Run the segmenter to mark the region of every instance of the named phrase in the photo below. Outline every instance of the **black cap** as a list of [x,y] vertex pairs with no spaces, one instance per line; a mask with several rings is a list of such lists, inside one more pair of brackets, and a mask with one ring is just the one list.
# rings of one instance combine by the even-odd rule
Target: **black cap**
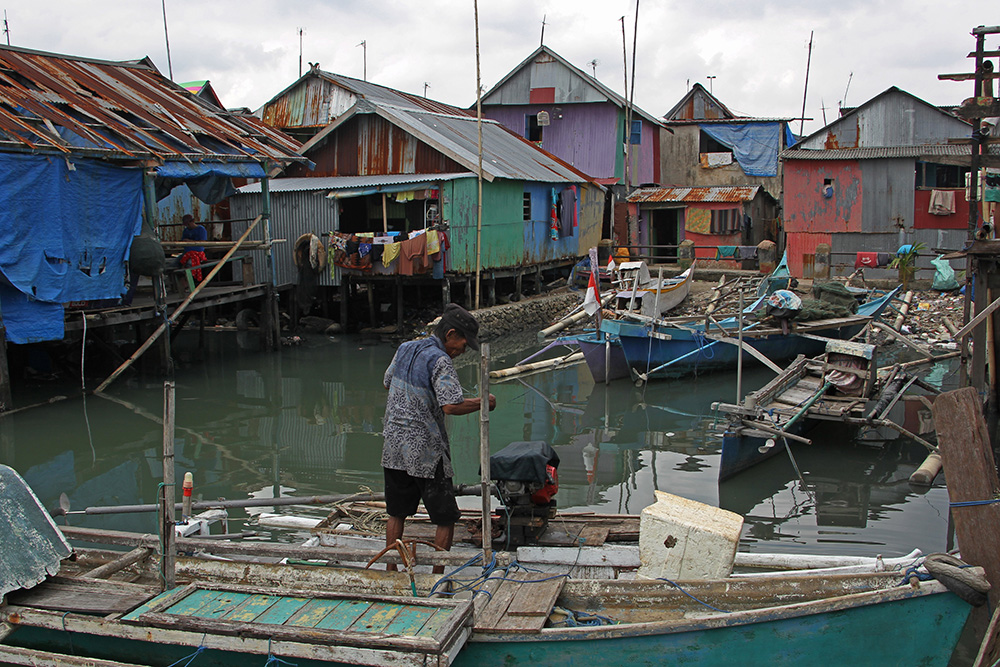
[[454,329],[464,336],[469,347],[477,351],[480,349],[478,338],[479,325],[475,318],[466,309],[456,303],[451,303],[446,306],[442,315],[440,324],[442,332],[446,332],[450,329]]

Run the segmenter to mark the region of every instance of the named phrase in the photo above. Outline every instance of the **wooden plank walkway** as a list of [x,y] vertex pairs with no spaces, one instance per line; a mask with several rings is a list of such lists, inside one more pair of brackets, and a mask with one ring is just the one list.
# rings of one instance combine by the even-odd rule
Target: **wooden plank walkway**
[[542,629],[566,580],[565,577],[542,573],[518,573],[510,579],[502,581],[483,610],[475,617],[474,630],[479,631],[489,631],[505,633],[536,633]]

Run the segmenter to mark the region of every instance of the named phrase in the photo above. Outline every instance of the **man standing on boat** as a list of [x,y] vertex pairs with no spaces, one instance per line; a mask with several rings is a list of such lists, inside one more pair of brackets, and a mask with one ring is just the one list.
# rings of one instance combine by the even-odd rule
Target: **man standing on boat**
[[[480,398],[465,398],[452,360],[471,348],[478,351],[478,324],[470,313],[457,304],[448,304],[430,337],[404,343],[398,349],[384,376],[384,385],[389,391],[383,429],[384,441],[382,460],[385,483],[386,507],[389,517],[386,530],[386,545],[393,546],[402,537],[406,517],[416,513],[418,502],[422,500],[431,520],[437,526],[434,544],[448,551],[452,545],[455,523],[460,516],[452,484],[453,472],[448,438],[445,427],[445,415],[464,415],[481,410]],[[495,409],[495,396],[489,396],[489,410]],[[443,566],[435,566],[434,573],[443,573]],[[389,564],[387,570],[396,570],[396,565]]]

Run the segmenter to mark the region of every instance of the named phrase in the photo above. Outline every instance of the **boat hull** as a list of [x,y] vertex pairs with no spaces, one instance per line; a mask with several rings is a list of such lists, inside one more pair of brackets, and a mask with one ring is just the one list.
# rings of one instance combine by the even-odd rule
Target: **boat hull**
[[[679,624],[677,631],[659,632],[637,626],[607,626],[599,633],[590,628],[576,628],[559,632],[544,630],[539,635],[513,635],[486,637],[475,633],[454,662],[455,667],[536,667],[540,665],[582,665],[587,667],[648,666],[671,664],[696,664],[700,667],[739,665],[842,664],[947,664],[969,612],[969,606],[953,594],[904,599],[813,614],[780,617],[787,612],[772,610],[770,617],[726,624],[725,618]],[[914,638],[934,638],[924,642]]]
[[605,336],[603,340],[594,337],[579,337],[577,341],[595,382],[603,382],[630,377],[630,369],[620,342],[617,338]]
[[[719,467],[719,480],[723,481],[761,462],[784,452],[787,445],[785,440],[778,436],[773,437],[774,445],[769,448],[766,443],[771,437],[762,437],[749,435],[735,431],[728,431],[723,435],[721,457]],[[801,435],[809,431],[816,425],[816,421],[811,419],[803,419],[790,427],[787,432],[793,435]]]

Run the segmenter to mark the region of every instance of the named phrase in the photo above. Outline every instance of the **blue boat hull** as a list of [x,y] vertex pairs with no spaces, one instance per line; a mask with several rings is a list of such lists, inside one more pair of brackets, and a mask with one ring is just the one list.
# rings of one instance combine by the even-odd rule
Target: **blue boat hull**
[[[580,336],[577,340],[580,348],[584,355],[586,362],[595,382],[603,382],[630,377],[630,368],[620,342],[616,337],[607,336],[601,340],[597,336],[587,337]],[[605,339],[610,345],[610,365],[606,365],[607,355]]]
[[[785,451],[786,441],[779,437],[774,437],[774,447],[765,447],[769,438],[740,434],[733,431],[727,431],[722,437],[722,447],[718,478],[723,481],[759,463]],[[788,432],[793,435],[801,435],[812,429],[816,424],[816,420],[804,419],[792,425]]]

